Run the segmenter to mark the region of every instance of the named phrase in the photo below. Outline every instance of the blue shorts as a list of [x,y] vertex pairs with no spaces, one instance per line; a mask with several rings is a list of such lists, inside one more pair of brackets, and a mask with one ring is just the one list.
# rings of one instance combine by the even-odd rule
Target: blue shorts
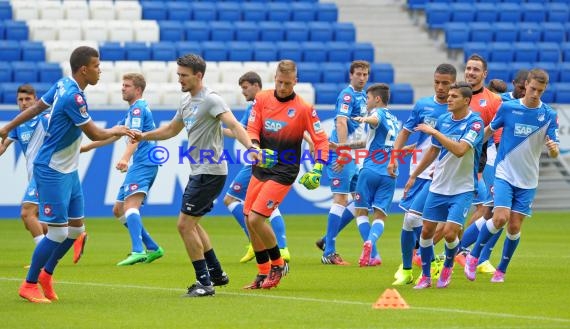
[[39,204],[39,200],[37,188],[36,183],[34,178],[32,176],[32,178],[29,183],[21,203],[23,204],[25,203],[29,203],[38,205]]
[[247,189],[252,175],[252,166],[248,165],[242,168],[231,183],[226,193],[227,195],[243,202],[247,193]]
[[479,179],[477,183],[477,187],[475,191],[474,196],[472,203],[474,205],[478,205],[483,204],[488,201],[488,193],[486,185],[484,179]]
[[338,172],[333,171],[332,167],[336,161],[338,157],[336,152],[332,152],[328,164],[326,168],[328,177],[329,177],[331,186],[330,187],[332,193],[337,193],[348,194],[354,192],[356,187],[356,183],[358,175],[358,171],[354,160],[344,166],[342,170]]
[[363,208],[368,209],[371,207],[378,209],[387,215],[391,205],[396,185],[396,181],[395,178],[389,176],[381,175],[367,168],[363,168],[360,173],[356,188],[355,203],[355,208]]
[[431,192],[428,193],[422,219],[433,222],[453,222],[463,226],[467,215],[471,206],[474,194],[472,190],[455,195],[444,195]]
[[536,189],[524,189],[516,187],[504,180],[496,177],[494,183],[494,207],[496,208],[500,207],[504,208],[508,208],[512,211],[528,216],[532,214],[531,207],[536,193]]
[[201,174],[197,175],[190,175],[189,180],[184,192],[182,199],[181,212],[187,215],[197,217],[201,217],[211,211],[213,207],[213,203],[222,191],[224,187],[227,175],[220,175]]
[[409,206],[409,211],[417,214],[422,215],[423,214],[426,203],[426,201],[432,181],[428,179],[428,182],[423,185],[423,187],[417,194],[414,198],[410,207]]
[[39,199],[39,221],[54,224],[62,224],[66,223],[71,219],[80,219],[84,217],[84,199],[82,189],[77,171],[65,174],[61,173],[46,166],[35,166],[33,175],[36,181]]
[[484,204],[486,205],[484,206],[493,206],[494,183],[495,177],[495,167],[490,165],[486,165],[483,172],[483,179],[487,188],[487,196],[488,196],[487,200]]
[[136,164],[128,168],[127,173],[122,185],[119,189],[116,201],[120,202],[124,202],[126,198],[136,193],[145,193],[145,198],[153,184],[154,181],[157,175],[159,166],[155,166],[137,165]]
[[[417,195],[421,194],[423,189],[425,185],[428,185],[428,189],[429,191],[429,186],[431,182],[429,179],[417,178],[414,184],[411,189],[407,192],[406,196],[400,200],[399,207],[405,211],[408,212],[415,199]],[[421,207],[419,211],[421,213],[423,209],[423,201]],[[424,196],[424,201],[427,194],[427,191]]]

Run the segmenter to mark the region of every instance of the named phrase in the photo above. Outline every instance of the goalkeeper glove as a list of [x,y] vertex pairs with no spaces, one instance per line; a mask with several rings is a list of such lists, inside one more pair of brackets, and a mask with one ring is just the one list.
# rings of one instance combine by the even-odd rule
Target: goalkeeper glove
[[314,168],[310,171],[304,174],[299,180],[299,182],[309,190],[317,189],[320,185],[320,180],[322,173],[323,164],[319,163],[317,163],[312,167]]
[[252,147],[251,149],[253,154],[257,154],[261,153],[261,160],[257,160],[257,159],[254,160],[254,164],[261,168],[271,168],[277,164],[277,152],[273,150],[269,149],[261,149],[257,147]]

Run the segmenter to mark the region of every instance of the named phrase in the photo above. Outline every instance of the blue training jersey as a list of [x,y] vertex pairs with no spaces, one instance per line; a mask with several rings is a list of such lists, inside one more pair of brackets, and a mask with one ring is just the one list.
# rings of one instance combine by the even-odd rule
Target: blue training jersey
[[[351,84],[339,93],[336,103],[335,112],[336,110],[335,119],[335,124],[337,117],[347,117],[347,142],[359,141],[364,139],[364,124],[360,124],[360,123],[350,118],[366,116],[367,112],[366,104],[367,96],[365,91],[355,91]],[[334,142],[338,142],[338,136],[336,131],[336,123],[330,136],[330,141]]]
[[475,190],[479,160],[482,148],[484,131],[484,123],[481,117],[476,113],[470,111],[466,117],[460,120],[454,120],[451,113],[441,116],[438,120],[435,128],[448,138],[458,142],[463,141],[467,142],[471,147],[463,156],[459,158],[445,148],[436,138],[432,137],[432,145],[441,149],[440,151],[433,178],[430,188],[430,192],[446,195],[455,195],[466,192]]
[[49,121],[48,127],[44,141],[34,161],[34,165],[42,165],[47,166],[61,173],[70,173],[77,170],[82,133],[80,126],[85,124],[91,120],[88,109],[84,93],[72,77],[64,77],[55,84],[42,96],[41,100],[46,104],[52,107],[51,115]]
[[45,136],[49,120],[50,113],[49,109],[28,121],[20,125],[9,133],[8,138],[9,139],[17,142],[21,148],[26,160],[28,176],[28,180],[31,179],[33,172],[33,163]]
[[253,107],[254,103],[255,102],[249,102],[245,111],[240,120],[240,124],[246,129],[247,129],[248,122],[252,107]]
[[504,92],[506,93],[501,93],[500,96],[503,102],[514,100],[517,99],[513,96],[512,92]]
[[364,167],[372,170],[377,174],[388,176],[387,167],[390,161],[390,157],[396,137],[399,131],[399,126],[398,119],[385,108],[377,108],[369,115],[378,117],[378,126],[369,125],[367,144],[366,148],[368,153],[364,161]]
[[526,189],[532,189],[537,187],[539,174],[539,159],[547,137],[559,144],[558,121],[556,112],[549,106],[541,102],[537,108],[527,108],[521,100],[503,103],[490,125],[491,130],[504,129],[495,164],[496,172],[496,177],[502,179],[519,188]]
[[[425,97],[418,100],[415,105],[408,120],[404,123],[403,128],[411,132],[420,124],[425,123],[435,128],[438,118],[442,115],[447,113],[447,103],[440,104],[436,100],[435,96]],[[410,161],[410,173],[414,172],[417,166],[421,161],[424,155],[431,146],[431,140],[430,135],[420,132],[417,142],[416,149],[422,151],[416,154],[416,161]],[[435,163],[433,163],[417,177],[425,179],[431,180],[433,171],[435,167]]]
[[[124,125],[133,130],[143,132],[154,130],[156,128],[152,113],[145,99],[137,99],[129,108],[125,118],[118,123],[120,125]],[[149,153],[156,144],[156,141],[140,141],[136,150],[132,157],[132,163],[153,166],[157,165],[149,159]],[[126,136],[125,139],[126,143],[130,143],[130,139]]]

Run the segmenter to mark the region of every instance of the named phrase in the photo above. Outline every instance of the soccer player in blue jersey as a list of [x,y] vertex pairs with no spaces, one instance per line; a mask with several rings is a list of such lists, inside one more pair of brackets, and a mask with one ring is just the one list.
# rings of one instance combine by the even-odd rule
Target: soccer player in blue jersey
[[545,145],[550,157],[557,157],[559,153],[558,119],[555,111],[549,106],[541,101],[541,97],[548,85],[549,77],[545,71],[540,69],[534,69],[529,72],[525,85],[525,95],[521,99],[503,103],[490,125],[484,129],[486,139],[499,128],[503,128],[503,133],[495,164],[494,201],[494,211],[492,219],[487,221],[482,227],[472,251],[467,257],[464,271],[467,278],[471,281],[475,280],[477,263],[481,252],[486,243],[506,225],[507,231],[501,261],[491,279],[492,282],[503,282],[507,268],[520,241],[521,229],[524,218],[531,214],[531,205],[535,195],[538,183],[539,167],[539,159]]
[[420,239],[420,244],[422,263],[422,276],[414,289],[430,288],[432,284],[430,266],[433,256],[433,240],[437,224],[441,222],[445,223],[444,231],[445,247],[445,262],[437,283],[438,288],[445,288],[450,284],[454,259],[459,246],[459,235],[472,202],[477,181],[477,166],[481,151],[484,125],[480,116],[470,111],[469,105],[471,100],[472,92],[470,85],[464,82],[452,84],[449,91],[448,102],[448,109],[449,113],[440,117],[437,122],[435,128],[425,124],[420,124],[416,129],[432,136],[432,145],[411,175],[405,187],[405,192],[411,189],[417,177],[431,164],[437,159],[433,176],[423,211],[423,226]]
[[[347,159],[339,158],[336,153],[332,153],[327,166],[327,173],[331,183],[331,191],[333,195],[333,203],[328,215],[327,227],[321,261],[323,264],[342,265],[348,265],[336,251],[336,238],[341,229],[345,227],[355,216],[354,204],[349,202],[348,195],[354,192],[358,175],[358,169],[355,161],[350,161],[343,166],[341,171],[337,172],[333,169],[337,162],[343,163]],[[364,140],[364,125],[351,118],[366,116],[366,93],[364,89],[369,77],[370,66],[368,62],[358,60],[353,62],[350,67],[350,84],[339,93],[336,104],[335,126],[330,137],[330,142],[341,144]],[[318,240],[316,245],[320,248],[323,243]],[[376,250],[374,250],[374,256],[376,256]]]
[[[53,85],[47,93],[29,109],[21,113],[5,126],[0,129],[0,138],[6,138],[7,133],[20,124],[34,117],[51,106],[52,110],[46,135],[34,162],[34,177],[38,188],[40,221],[48,224],[47,234],[36,247],[33,253],[31,265],[26,278],[19,290],[20,296],[34,303],[50,303],[58,298],[53,288],[52,275],[58,262],[85,229],[83,222],[84,214],[84,200],[77,169],[82,133],[86,134],[91,140],[103,140],[111,137],[131,134],[125,126],[116,126],[109,129],[99,128],[91,119],[83,91],[87,85],[94,85],[98,82],[101,71],[98,51],[90,47],[82,46],[75,49],[70,56],[72,76],[63,78]],[[38,281],[42,287],[43,293],[39,290]]]
[[[421,218],[425,201],[432,178],[434,164],[418,175],[414,185],[403,197],[400,206],[405,212],[401,234],[402,268],[396,271],[394,285],[401,285],[413,283],[412,263],[413,250],[419,240],[422,227],[422,222]],[[457,72],[454,65],[443,63],[438,66],[434,73],[433,83],[435,95],[417,100],[410,116],[399,133],[394,144],[394,151],[402,150],[408,139],[418,125],[427,124],[434,127],[439,117],[447,113],[447,101],[449,89],[456,79]],[[416,156],[416,162],[410,162],[410,172],[414,171],[426,152],[431,146],[431,137],[427,134],[420,132],[415,148],[421,151]],[[394,158],[388,165],[387,170],[390,175],[396,175],[398,163]]]
[[[250,164],[246,164],[240,171],[231,183],[223,201],[227,208],[232,214],[244,232],[249,240],[249,234],[247,229],[243,212],[243,205],[252,173],[252,169]],[[239,78],[238,83],[242,90],[242,94],[249,103],[245,112],[240,121],[243,127],[247,129],[247,124],[255,96],[262,88],[262,84],[261,77],[255,72],[250,71],[245,73]],[[284,260],[290,262],[290,255],[287,244],[284,219],[277,207],[270,215],[269,220],[276,237],[281,254]],[[256,257],[251,243],[249,243],[246,254],[240,260],[241,263],[246,263]],[[229,136],[233,137],[231,130],[225,128],[224,133]]]
[[[149,154],[156,145],[156,141],[142,141],[138,143],[127,142],[126,148],[121,158],[116,165],[116,169],[127,174],[119,190],[113,210],[114,216],[128,229],[132,245],[132,250],[128,257],[117,264],[118,266],[131,265],[141,262],[150,263],[164,255],[164,250],[153,240],[144,226],[140,213],[140,209],[145,200],[158,172],[159,165],[150,160]],[[127,126],[131,130],[143,132],[152,130],[156,128],[152,113],[147,102],[143,97],[143,93],[146,86],[146,82],[144,76],[138,73],[128,73],[123,75],[122,92],[123,100],[128,102],[129,108],[125,117],[118,124]],[[82,153],[117,141],[121,137],[114,137],[103,141],[93,142],[80,148]]]

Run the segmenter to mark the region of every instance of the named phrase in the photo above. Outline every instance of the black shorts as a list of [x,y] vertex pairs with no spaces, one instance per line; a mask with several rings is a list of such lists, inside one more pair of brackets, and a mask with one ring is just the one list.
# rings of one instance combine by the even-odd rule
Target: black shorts
[[200,217],[210,212],[213,207],[213,202],[220,194],[224,187],[227,175],[216,175],[203,174],[199,175],[191,175],[183,195],[182,200],[181,212],[189,216]]

